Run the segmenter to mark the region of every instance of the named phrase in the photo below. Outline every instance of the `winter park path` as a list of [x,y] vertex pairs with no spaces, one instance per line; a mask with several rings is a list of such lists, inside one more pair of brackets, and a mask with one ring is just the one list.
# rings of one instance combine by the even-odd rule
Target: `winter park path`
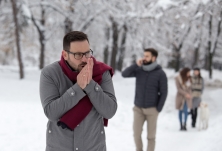
[[[18,74],[16,69],[9,70],[4,68],[0,68],[0,114],[1,118],[0,123],[1,126],[0,131],[0,151],[43,151],[45,148],[45,138],[46,124],[47,120],[43,112],[39,97],[39,76],[40,72],[34,69],[27,70],[26,76],[25,80],[18,80]],[[222,89],[209,88],[207,87],[204,92],[203,99],[205,101],[209,104],[210,114],[209,128],[205,131],[199,131],[196,129],[191,128],[191,119],[189,115],[187,124],[188,130],[187,132],[180,132],[179,130],[178,111],[174,109],[175,104],[174,103],[176,90],[174,80],[169,77],[169,92],[166,103],[160,115],[159,113],[156,143],[156,151],[222,151],[222,125],[221,127],[222,119]],[[133,115],[132,113],[135,79],[123,79],[118,72],[113,78],[115,90],[118,102],[118,109],[116,114],[109,122],[108,128],[106,128],[107,150],[110,151],[135,151],[133,139],[132,127]],[[145,123],[143,136],[142,137],[145,142],[146,139],[146,132]],[[144,144],[144,151],[146,147],[146,141]]]

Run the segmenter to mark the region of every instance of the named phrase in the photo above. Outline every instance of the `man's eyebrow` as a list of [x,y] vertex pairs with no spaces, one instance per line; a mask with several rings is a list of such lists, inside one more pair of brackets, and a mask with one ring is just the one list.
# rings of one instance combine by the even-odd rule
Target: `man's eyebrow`
[[89,49],[88,51],[82,52],[72,52],[75,53],[86,53],[91,51]]

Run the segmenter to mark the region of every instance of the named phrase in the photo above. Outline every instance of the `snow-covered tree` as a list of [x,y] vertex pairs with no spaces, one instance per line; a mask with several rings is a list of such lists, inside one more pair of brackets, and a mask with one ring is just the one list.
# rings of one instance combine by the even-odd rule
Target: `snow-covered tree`
[[[86,33],[89,38],[91,48],[94,52],[94,56],[99,60],[111,65],[114,69],[120,71],[138,58],[142,56],[144,48],[153,47],[159,51],[158,63],[165,67],[169,67],[174,68],[176,72],[181,68],[186,66],[191,68],[196,66],[207,69],[211,72],[212,65],[216,64],[222,64],[221,59],[222,55],[221,12],[222,0],[181,0],[177,1],[173,0],[128,0],[122,1],[114,0],[110,1],[106,0],[88,0],[84,1],[76,0],[44,0],[28,1],[17,1],[19,10],[18,14],[19,20],[19,27],[23,57],[25,66],[39,64],[40,69],[46,65],[60,58],[61,54],[63,36],[68,32],[74,30],[80,30]],[[0,40],[0,60],[1,64],[16,64],[15,60],[14,43],[14,27],[11,6],[8,1],[1,1],[0,6]]]

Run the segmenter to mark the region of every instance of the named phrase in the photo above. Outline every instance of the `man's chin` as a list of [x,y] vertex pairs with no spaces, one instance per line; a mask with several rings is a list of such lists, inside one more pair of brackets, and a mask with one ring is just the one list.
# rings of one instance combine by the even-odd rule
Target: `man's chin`
[[77,70],[79,72],[84,68],[79,67]]

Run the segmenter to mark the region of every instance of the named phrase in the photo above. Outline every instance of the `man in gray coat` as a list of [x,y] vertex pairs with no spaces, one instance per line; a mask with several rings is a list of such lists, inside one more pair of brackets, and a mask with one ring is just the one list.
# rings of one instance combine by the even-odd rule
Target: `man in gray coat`
[[42,69],[40,80],[40,97],[44,112],[48,120],[46,135],[46,151],[106,151],[104,124],[106,126],[109,119],[113,117],[117,109],[117,104],[113,84],[111,77],[113,73],[112,68],[100,62],[96,61],[94,57],[92,56],[93,52],[90,48],[89,42],[86,34],[78,31],[72,31],[64,36],[61,60],[51,64]]
[[158,53],[154,48],[144,49],[144,58],[140,59],[134,64],[127,68],[121,73],[123,77],[136,77],[136,85],[135,98],[134,103],[135,105],[133,109],[134,113],[134,121],[133,123],[134,139],[136,147],[136,151],[143,151],[143,145],[141,137],[143,125],[146,120],[148,122],[147,127],[148,135],[147,133],[148,144],[147,151],[154,151],[155,147],[156,128],[158,115],[161,111],[164,105],[167,95],[167,78],[165,73],[162,69],[160,65],[158,65],[156,61]]

